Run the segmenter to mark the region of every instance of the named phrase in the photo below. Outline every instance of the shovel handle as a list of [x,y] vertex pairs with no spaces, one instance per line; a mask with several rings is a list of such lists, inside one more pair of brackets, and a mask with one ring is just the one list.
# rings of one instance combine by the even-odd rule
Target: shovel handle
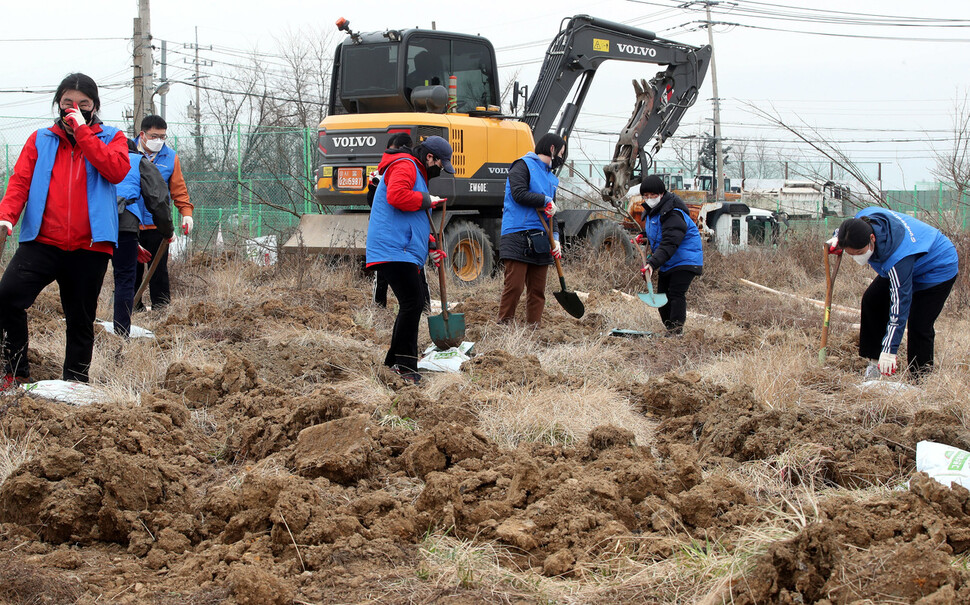
[[169,245],[169,241],[167,238],[162,240],[162,241],[152,260],[152,262],[145,274],[142,283],[137,291],[133,300],[136,301],[140,300],[148,286],[151,278],[156,270],[161,259],[167,251]]
[[[441,315],[447,324],[449,314],[447,302],[446,281],[444,267],[438,265],[437,270],[439,281],[439,287],[441,299],[442,310]],[[432,232],[434,232],[436,241],[435,243],[436,247],[443,246],[443,236],[442,231],[444,223],[445,205],[446,202],[442,204],[442,215],[440,223],[441,227],[435,233],[435,227],[430,208],[426,208],[426,212]]]
[[830,321],[832,300],[835,280],[841,263],[841,255],[837,255],[834,265],[830,262],[830,256],[828,244],[823,244],[824,263],[826,276],[826,291],[821,342],[819,354],[819,362],[824,364],[827,354],[827,344]]
[[1,262],[5,246],[6,241],[8,234],[6,228],[0,227],[0,260]]
[[[544,216],[544,211],[541,209],[537,209],[536,211],[543,226],[547,234],[551,247],[555,247],[555,240],[551,228],[551,220],[548,224]],[[554,259],[561,285],[562,285],[562,290],[566,290],[564,279],[564,273],[559,258],[553,257]]]

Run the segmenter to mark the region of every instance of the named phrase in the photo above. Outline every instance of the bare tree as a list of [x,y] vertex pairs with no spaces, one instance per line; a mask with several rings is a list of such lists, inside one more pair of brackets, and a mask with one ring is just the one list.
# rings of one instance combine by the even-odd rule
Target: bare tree
[[958,199],[962,200],[964,194],[970,190],[970,101],[966,92],[961,97],[955,98],[951,129],[952,139],[946,148],[933,150],[935,165],[931,172],[936,178],[955,189]]

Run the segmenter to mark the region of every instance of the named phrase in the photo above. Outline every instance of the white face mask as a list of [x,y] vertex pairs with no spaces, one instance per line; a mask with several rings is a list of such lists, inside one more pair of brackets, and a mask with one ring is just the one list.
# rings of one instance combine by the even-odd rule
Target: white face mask
[[872,255],[874,251],[874,248],[870,248],[865,252],[858,255],[849,255],[854,261],[860,265],[864,266]]
[[160,139],[150,139],[144,141],[145,148],[153,153],[159,152],[165,144],[165,141]]
[[662,198],[662,196],[659,196],[651,198],[645,197],[643,199],[645,205],[652,209],[657,206]]

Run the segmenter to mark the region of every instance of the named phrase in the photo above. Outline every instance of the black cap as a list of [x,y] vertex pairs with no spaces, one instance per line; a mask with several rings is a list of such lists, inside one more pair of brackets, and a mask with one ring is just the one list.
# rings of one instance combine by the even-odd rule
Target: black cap
[[656,175],[648,175],[642,182],[639,190],[641,194],[662,194],[666,192],[666,187],[662,179]]
[[436,157],[442,161],[442,169],[449,174],[455,174],[451,161],[453,150],[449,143],[443,138],[439,136],[430,136],[420,143],[426,150],[430,152]]
[[839,227],[837,232],[838,246],[844,249],[860,249],[869,245],[871,235],[874,232],[869,222],[862,219],[852,218],[844,221]]

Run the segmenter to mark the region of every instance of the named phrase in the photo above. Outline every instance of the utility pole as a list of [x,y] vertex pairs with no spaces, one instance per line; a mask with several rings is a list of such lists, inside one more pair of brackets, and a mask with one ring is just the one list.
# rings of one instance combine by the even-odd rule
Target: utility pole
[[[161,40],[161,56],[160,79],[163,84],[167,81],[167,45],[165,40]],[[164,121],[166,115],[166,94],[160,94],[160,115]]]
[[711,0],[705,2],[709,43],[712,49],[711,65],[713,97],[714,132],[716,156],[716,168],[712,183],[712,192],[715,196],[714,200],[723,199],[723,185],[724,163],[721,132],[718,89],[713,38],[713,27],[710,8],[712,4]]
[[[200,86],[201,75],[200,72],[200,67],[204,65],[212,65],[211,61],[204,60],[200,60],[199,55],[198,29],[196,25],[195,30],[195,44],[184,44],[184,48],[192,48],[195,52],[193,61],[186,58],[184,62],[194,62],[195,68],[195,101],[193,115],[195,126],[194,136],[196,143],[196,148],[201,158],[203,151],[201,121]],[[211,45],[207,48],[211,50]]]
[[138,0],[138,16],[134,20],[133,43],[133,104],[134,108],[133,119],[133,135],[139,131],[141,121],[146,114],[151,111],[153,87],[153,66],[150,27],[150,13],[149,0]]

